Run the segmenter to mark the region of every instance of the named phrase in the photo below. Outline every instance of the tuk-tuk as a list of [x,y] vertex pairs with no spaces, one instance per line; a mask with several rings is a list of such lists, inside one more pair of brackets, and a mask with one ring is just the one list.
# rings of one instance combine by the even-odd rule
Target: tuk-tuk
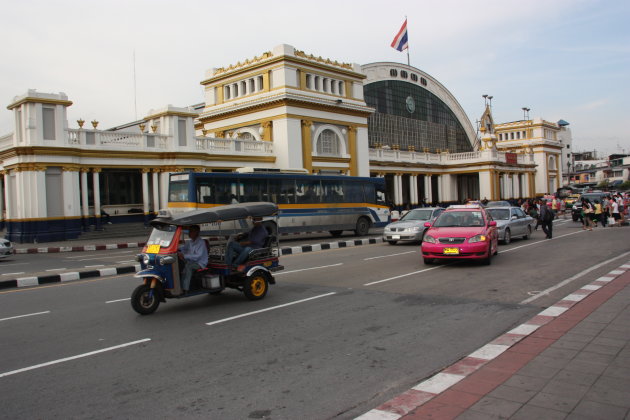
[[196,271],[191,279],[190,290],[183,296],[180,281],[183,265],[178,258],[178,248],[185,242],[184,233],[188,226],[214,224],[220,234],[220,223],[226,221],[245,221],[250,218],[277,217],[278,208],[274,203],[255,202],[221,206],[182,213],[174,217],[162,214],[150,222],[153,230],[141,254],[135,256],[141,265],[141,269],[134,277],[143,279],[143,283],[134,290],[131,296],[131,304],[133,309],[141,315],[152,314],[165,299],[177,299],[204,294],[218,294],[227,288],[239,290],[250,300],[258,300],[264,298],[270,284],[276,284],[272,273],[284,269],[279,263],[279,249],[277,237],[270,233],[262,249],[253,249],[240,270],[228,266],[225,261],[226,248],[230,240],[235,240],[234,236],[211,243],[208,239],[204,239],[208,250],[208,262],[206,267]]

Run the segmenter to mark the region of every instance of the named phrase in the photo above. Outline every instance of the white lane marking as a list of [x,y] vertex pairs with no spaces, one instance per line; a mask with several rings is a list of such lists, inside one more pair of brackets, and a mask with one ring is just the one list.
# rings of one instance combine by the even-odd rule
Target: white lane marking
[[19,265],[25,265],[30,263],[12,263],[10,264],[2,264],[2,267],[5,267]]
[[371,285],[389,281],[404,277],[413,275],[441,268],[447,266],[445,265],[441,266],[438,266],[417,271],[400,275],[393,277],[385,279],[367,283],[364,284],[364,286],[369,286]]
[[384,411],[377,409],[373,409],[356,418],[353,420],[398,420],[403,416],[398,414]]
[[582,300],[588,296],[589,295],[579,294],[570,294],[566,296],[562,299],[562,300],[574,302],[578,302]]
[[104,264],[100,264],[98,265],[89,265],[83,266],[86,268],[100,267],[104,267]]
[[115,263],[121,264],[133,262],[135,262],[135,260],[126,260],[124,261],[118,261]]
[[463,375],[454,374],[446,373],[439,373],[434,376],[428,379],[413,387],[414,390],[427,392],[435,394],[439,394],[453,385],[464,379]]
[[50,269],[44,270],[47,272],[58,271],[62,271],[67,269],[65,268],[53,268],[55,269]]
[[104,302],[106,303],[106,304],[118,302],[131,300],[130,299],[132,298],[124,298],[122,299],[112,300]]
[[3,321],[9,320],[26,317],[34,316],[38,315],[47,314],[51,312],[52,311],[44,311],[42,312],[33,313],[29,314],[21,315],[10,317],[0,319],[0,322]]
[[521,335],[526,336],[537,330],[537,329],[541,327],[539,325],[529,324],[522,324],[517,327],[507,332],[507,334]]
[[608,273],[608,274],[617,275],[623,274],[626,272],[622,270],[613,270]]
[[9,273],[1,274],[5,276],[12,275],[18,275],[26,273],[24,272],[16,272],[14,273]]
[[552,306],[547,308],[538,314],[540,316],[549,316],[556,317],[567,311],[569,308],[554,306]]
[[555,285],[540,292],[538,295],[532,296],[520,302],[521,305],[529,303],[543,296],[549,295],[552,292],[587,274],[592,271],[597,269],[617,259],[622,258],[630,254],[630,252],[626,252],[612,258],[590,267],[566,279]]
[[94,351],[73,356],[55,360],[48,362],[35,365],[24,368],[11,371],[3,373],[0,373],[0,378],[32,370],[39,368],[61,363],[77,359],[86,357],[105,352],[134,345],[152,340],[149,338],[143,339],[110,347]]
[[394,256],[403,255],[411,253],[415,253],[418,251],[410,251],[406,252],[398,253],[386,255],[373,257],[368,258],[364,258],[365,261],[370,260],[384,258]]
[[308,268],[300,269],[289,271],[285,271],[277,273],[274,273],[274,276],[280,275],[287,274],[304,271],[319,269],[324,268],[333,267],[343,265],[343,263],[339,263],[335,264]]
[[206,325],[213,325],[226,322],[240,318],[249,316],[273,310],[297,304],[320,298],[329,296],[337,294],[335,292],[332,292],[320,295],[287,303],[259,310],[238,315],[231,317],[218,320],[206,323]]
[[495,358],[507,350],[511,346],[505,345],[487,344],[474,352],[468,355],[468,357],[471,357],[486,360],[491,360]]
[[585,231],[581,230],[580,231],[574,232],[567,234],[554,237],[551,240],[545,239],[519,246],[504,250],[499,251],[503,253],[509,252],[517,249],[534,245],[542,243],[546,243],[553,240],[572,235],[585,232]]

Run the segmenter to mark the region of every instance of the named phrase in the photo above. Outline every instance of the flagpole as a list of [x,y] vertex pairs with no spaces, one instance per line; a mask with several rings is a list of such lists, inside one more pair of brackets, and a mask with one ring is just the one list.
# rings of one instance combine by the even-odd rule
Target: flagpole
[[405,16],[405,20],[407,24],[407,52],[408,66],[410,66],[410,62],[409,47],[409,37],[408,22],[406,14]]

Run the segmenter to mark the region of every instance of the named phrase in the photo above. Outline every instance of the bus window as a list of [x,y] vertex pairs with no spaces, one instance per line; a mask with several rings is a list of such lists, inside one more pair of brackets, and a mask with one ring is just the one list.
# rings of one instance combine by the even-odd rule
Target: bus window
[[240,202],[252,202],[267,201],[262,197],[267,197],[267,179],[257,179],[247,178],[240,181],[240,187],[241,193],[240,198]]
[[176,182],[171,182],[169,188],[169,201],[174,202],[188,202],[188,181],[178,181]]
[[339,203],[344,201],[343,184],[340,180],[332,180],[326,181],[322,181],[323,194],[322,201],[326,203]]
[[322,190],[319,180],[304,180],[300,179],[296,181],[296,186],[297,204],[303,204],[320,203]]
[[214,185],[212,184],[212,180],[204,179],[197,179],[197,202],[206,204],[210,203],[214,203],[215,198],[214,189]]
[[363,186],[364,190],[365,202],[371,204],[376,204],[377,200],[376,195],[376,189],[374,184],[370,183],[365,183]]
[[214,187],[215,193],[214,200],[213,204],[232,204],[238,202],[238,197],[237,184],[232,179],[224,178],[215,178],[214,181]]
[[364,201],[363,191],[362,184],[358,182],[354,182],[344,181],[344,191],[345,201],[349,203],[363,203]]

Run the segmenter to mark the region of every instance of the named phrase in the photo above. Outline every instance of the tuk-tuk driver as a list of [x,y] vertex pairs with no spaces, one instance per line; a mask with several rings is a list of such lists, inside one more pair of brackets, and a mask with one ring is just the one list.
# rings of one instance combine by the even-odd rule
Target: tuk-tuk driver
[[[226,263],[229,267],[236,268],[235,266],[239,266],[245,262],[250,252],[255,249],[263,248],[266,240],[269,235],[262,223],[262,218],[256,217],[252,219],[253,223],[253,227],[245,240],[229,242],[226,251],[226,255],[225,259]],[[238,270],[242,270],[244,267],[238,267]]]
[[184,268],[181,277],[181,287],[184,294],[188,292],[193,273],[197,270],[206,267],[208,259],[208,252],[205,241],[199,236],[200,232],[200,227],[197,225],[193,225],[188,228],[188,234],[191,240],[179,246],[178,255],[181,264],[183,260]]

